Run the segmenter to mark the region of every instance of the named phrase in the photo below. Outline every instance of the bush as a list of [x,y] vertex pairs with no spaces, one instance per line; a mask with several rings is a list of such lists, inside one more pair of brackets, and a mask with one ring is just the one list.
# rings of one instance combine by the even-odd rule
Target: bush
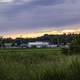
[[63,48],[62,51],[64,54],[80,54],[80,36],[77,37],[73,40],[72,41],[69,46],[69,48]]

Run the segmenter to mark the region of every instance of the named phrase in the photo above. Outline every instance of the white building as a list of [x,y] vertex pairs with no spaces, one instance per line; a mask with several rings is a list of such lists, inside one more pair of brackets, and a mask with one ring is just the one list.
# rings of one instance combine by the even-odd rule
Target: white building
[[46,47],[50,44],[47,42],[40,42],[36,41],[38,42],[29,42],[28,45],[29,48],[34,47],[39,48]]
[[49,48],[54,48],[58,46],[55,44],[50,45],[46,46]]

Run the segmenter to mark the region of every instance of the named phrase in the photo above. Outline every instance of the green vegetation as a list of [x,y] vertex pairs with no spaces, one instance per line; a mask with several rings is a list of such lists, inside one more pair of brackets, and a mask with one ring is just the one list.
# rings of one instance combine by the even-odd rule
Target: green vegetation
[[32,48],[34,49],[0,49],[0,80],[80,80],[80,55],[69,55],[67,56],[61,53],[62,52],[60,48],[52,48],[40,49],[36,49]]
[[63,53],[67,55],[80,54],[80,35],[76,36],[74,38],[68,46],[69,47],[65,48],[67,47],[63,48]]

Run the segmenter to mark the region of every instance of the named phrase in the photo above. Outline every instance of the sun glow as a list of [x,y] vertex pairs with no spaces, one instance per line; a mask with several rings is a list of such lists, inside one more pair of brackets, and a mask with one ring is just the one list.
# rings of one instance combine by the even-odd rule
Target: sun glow
[[75,29],[77,30],[71,29],[72,30],[68,29],[70,30],[67,29],[65,30],[58,30],[46,31],[37,32],[29,33],[24,33],[12,34],[6,34],[2,36],[5,38],[9,38],[10,37],[14,39],[18,37],[27,38],[34,38],[42,36],[45,34],[60,34],[58,35],[62,34],[67,33],[65,34],[72,33],[78,33],[79,34],[80,33],[80,29]]

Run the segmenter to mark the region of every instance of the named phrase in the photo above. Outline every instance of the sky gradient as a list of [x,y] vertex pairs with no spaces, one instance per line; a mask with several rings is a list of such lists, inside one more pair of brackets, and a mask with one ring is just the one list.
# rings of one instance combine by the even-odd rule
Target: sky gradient
[[0,34],[3,34],[4,36],[8,34],[8,35],[13,34],[27,34],[25,33],[31,34],[29,33],[33,34],[33,32],[40,32],[41,35],[41,32],[45,32],[48,31],[48,33],[52,31],[69,30],[80,29],[80,0],[0,0]]

